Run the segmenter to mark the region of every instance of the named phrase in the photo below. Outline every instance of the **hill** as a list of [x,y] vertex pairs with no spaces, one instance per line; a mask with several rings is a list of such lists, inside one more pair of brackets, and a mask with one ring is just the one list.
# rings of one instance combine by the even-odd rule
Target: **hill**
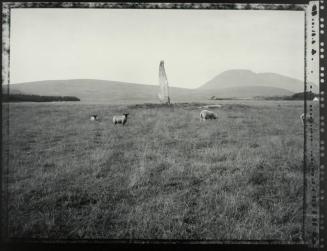
[[[82,102],[99,103],[108,103],[117,104],[122,103],[127,104],[149,102],[158,102],[157,96],[158,90],[158,85],[152,85],[136,84],[130,83],[100,80],[86,79],[82,79],[78,80],[58,80],[44,81],[15,84],[10,86],[10,93],[59,96],[77,96]],[[171,98],[173,102],[179,102],[202,101],[210,99],[210,97],[215,96],[219,98],[249,98],[257,96],[272,96],[291,95],[292,93],[282,88],[278,88],[259,86],[246,86],[244,87],[230,87],[213,90],[209,89],[188,89],[184,88],[170,87]]]
[[19,89],[15,88],[15,86],[14,85],[10,85],[10,88],[8,88],[8,85],[2,85],[2,93],[3,95],[11,93],[10,94],[10,95],[15,94],[23,94]]
[[[257,86],[284,89],[294,93],[303,91],[304,87],[303,81],[274,73],[255,73],[249,70],[228,70],[216,76],[212,79],[204,84],[198,89],[218,89],[230,87],[236,87]],[[315,85],[313,85],[313,91],[317,92],[319,88]]]
[[[257,73],[247,70],[229,70],[218,75],[197,89],[191,89],[174,87],[170,87],[170,94],[172,102],[195,102],[207,100],[214,96],[219,99],[228,98],[245,98],[282,96],[290,96],[296,93],[303,92],[303,81],[272,73]],[[158,84],[151,85],[131,83],[115,81],[88,79],[75,79],[71,80],[49,80],[33,82],[14,84],[10,86],[10,94],[26,94],[54,96],[77,96],[82,102],[97,103],[125,104],[142,103],[147,102],[154,103],[158,102],[157,93],[158,95]],[[318,91],[318,87],[312,84],[314,93]],[[3,87],[3,93],[7,90]]]
[[[158,86],[152,85],[138,84],[114,81],[87,79],[75,79],[73,80],[53,80],[33,82],[24,83],[11,85],[10,92],[14,91],[26,94],[44,95],[63,96],[77,96],[82,102],[101,103],[129,103],[152,102],[157,102]],[[183,93],[188,91],[188,89],[178,88],[171,87],[172,99],[176,99],[176,96],[183,96]]]

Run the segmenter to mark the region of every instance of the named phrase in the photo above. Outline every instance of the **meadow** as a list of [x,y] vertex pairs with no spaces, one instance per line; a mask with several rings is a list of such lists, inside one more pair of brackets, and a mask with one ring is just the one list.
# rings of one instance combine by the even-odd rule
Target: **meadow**
[[[150,105],[121,105],[62,103],[31,103],[9,104],[9,168],[6,174],[8,193],[8,227],[10,238],[29,238],[162,239],[211,240],[267,240],[300,241],[302,228],[303,172],[303,127],[299,117],[303,110],[303,101],[218,101],[223,107],[211,109],[219,115],[217,120],[203,122],[199,121],[200,103],[176,104],[172,107]],[[124,126],[112,124],[112,115],[129,112],[128,123]],[[90,114],[99,114],[100,121],[89,121]]]

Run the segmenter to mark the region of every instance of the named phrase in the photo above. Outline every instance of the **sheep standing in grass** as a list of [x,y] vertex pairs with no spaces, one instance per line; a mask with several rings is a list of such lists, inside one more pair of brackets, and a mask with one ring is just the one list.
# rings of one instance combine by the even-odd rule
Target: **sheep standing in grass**
[[202,110],[200,114],[200,121],[204,121],[208,119],[217,119],[217,115],[213,112],[208,110]]
[[117,116],[113,116],[113,123],[116,124],[121,124],[125,125],[126,121],[127,123],[127,118],[129,114],[127,113],[122,114],[124,115]]
[[303,112],[300,116],[300,118],[302,122],[303,126],[304,124],[304,122],[305,120],[310,123],[313,123],[313,118],[308,115],[309,114],[305,115]]
[[91,115],[90,120],[93,121],[97,121],[98,120],[98,116],[96,115]]

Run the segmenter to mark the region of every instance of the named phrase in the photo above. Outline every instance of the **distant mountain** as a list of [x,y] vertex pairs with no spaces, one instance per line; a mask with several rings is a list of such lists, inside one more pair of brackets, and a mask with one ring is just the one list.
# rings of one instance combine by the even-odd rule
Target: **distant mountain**
[[[232,87],[240,87],[255,86],[275,88],[284,89],[294,93],[303,91],[304,87],[304,82],[300,80],[274,73],[255,73],[249,70],[228,70],[216,76],[198,89],[218,89]],[[318,91],[318,86],[313,85],[313,91],[316,92]]]

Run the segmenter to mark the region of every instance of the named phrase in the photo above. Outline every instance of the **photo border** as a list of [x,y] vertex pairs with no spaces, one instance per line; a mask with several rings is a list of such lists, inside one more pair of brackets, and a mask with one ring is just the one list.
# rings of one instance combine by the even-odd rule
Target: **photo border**
[[[209,2],[205,3],[199,2],[181,2],[177,3],[168,1],[164,3],[155,1],[145,2],[101,2],[6,2],[2,3],[2,67],[2,84],[9,84],[10,74],[9,68],[10,64],[10,17],[11,9],[18,8],[97,8],[124,9],[203,9],[222,10],[226,9],[233,10],[280,10],[303,11],[306,13],[306,9],[310,1],[288,1],[261,1],[257,3],[259,1],[247,1],[244,3],[236,3],[240,1]],[[86,239],[81,240],[71,239],[18,239],[8,238],[8,223],[6,218],[8,210],[6,201],[7,201],[8,189],[6,185],[9,182],[3,178],[8,176],[8,168],[3,168],[5,166],[9,167],[9,151],[7,143],[9,139],[9,105],[4,106],[1,101],[1,108],[2,122],[6,121],[6,124],[2,123],[2,133],[1,137],[2,147],[1,161],[3,171],[0,172],[1,188],[3,189],[1,201],[5,206],[1,213],[3,225],[1,238],[5,240],[16,243],[34,243],[38,242],[49,243],[73,243],[126,244],[130,243],[137,244],[164,244],[166,243],[175,244],[242,244],[279,245],[303,247],[309,247],[304,235],[305,231],[306,212],[305,203],[303,213],[303,230],[304,241],[300,243],[291,241],[269,240],[174,240],[137,239],[133,240],[121,239],[108,240]],[[325,60],[326,56],[321,57],[321,55],[326,55],[325,51],[320,49],[319,84],[320,132],[320,169],[319,202],[320,213],[326,210],[324,199],[325,188],[322,183],[325,183],[325,150],[324,146],[325,142],[322,138],[326,137],[325,132],[325,117],[321,116],[325,111],[325,107],[324,103],[326,92],[325,88],[323,70],[326,64]],[[307,174],[307,137],[306,122],[304,128],[304,165],[303,169],[304,189],[304,198],[307,194],[306,186]],[[319,214],[318,225],[319,230],[315,238],[318,238],[319,248],[324,247],[324,239],[320,236],[325,236],[326,232],[324,220],[324,214]],[[304,91],[305,95],[304,104],[304,113],[307,113],[306,97],[307,89],[306,77]],[[319,13],[320,17],[326,15],[326,9],[321,9]],[[320,41],[325,41],[325,33],[319,33]],[[305,62],[305,68],[304,70],[306,76],[307,67]],[[320,0],[319,2],[322,6],[324,2]],[[320,25],[326,23],[323,20]]]

